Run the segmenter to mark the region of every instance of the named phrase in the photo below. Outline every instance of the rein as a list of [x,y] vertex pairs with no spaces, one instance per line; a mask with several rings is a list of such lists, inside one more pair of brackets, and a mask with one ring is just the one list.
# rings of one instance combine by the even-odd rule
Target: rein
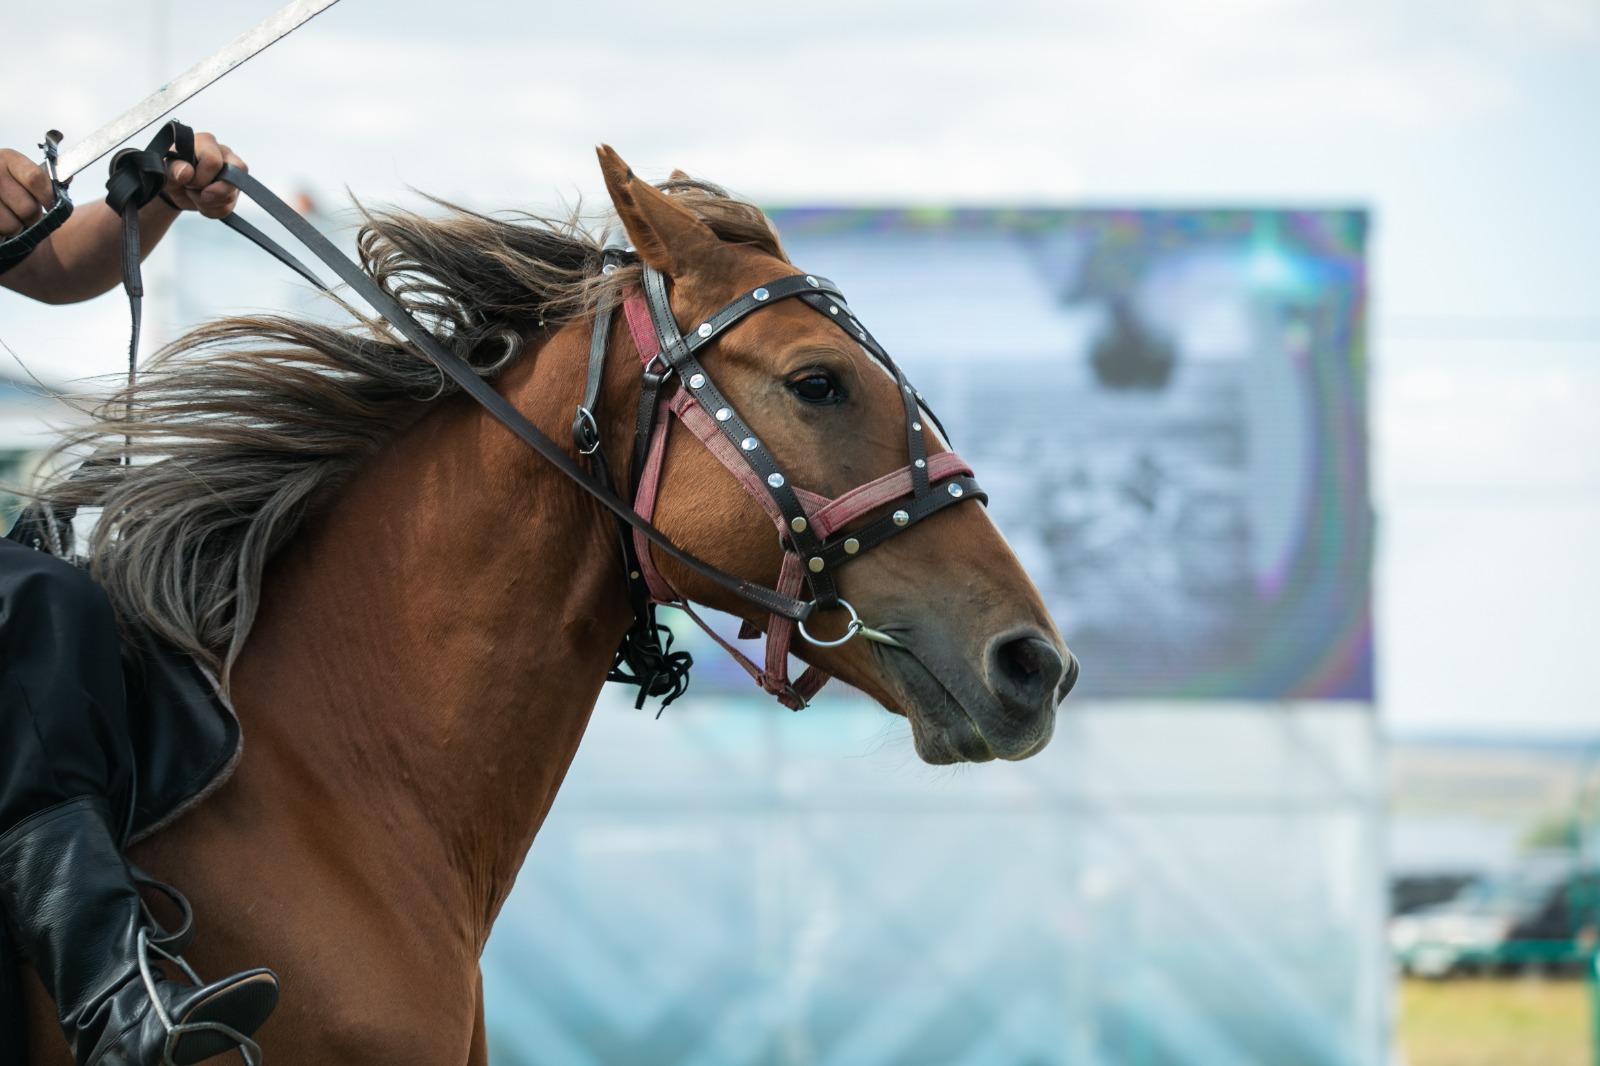
[[[256,203],[499,422],[609,511],[616,522],[634,621],[621,643],[608,679],[639,686],[638,707],[647,696],[663,696],[663,708],[685,692],[691,656],[671,649],[671,633],[654,619],[656,605],[677,606],[716,640],[779,702],[798,711],[829,678],[814,666],[790,682],[787,661],[794,633],[818,647],[838,646],[857,636],[901,647],[893,637],[869,627],[838,593],[833,573],[840,567],[943,508],[970,499],[987,500],[967,465],[950,451],[928,458],[925,421],[943,430],[896,364],[854,316],[837,287],[823,277],[800,274],[775,279],[738,297],[684,334],[669,303],[666,277],[644,263],[642,289],[625,293],[621,306],[643,371],[632,467],[632,506],[623,500],[608,469],[595,415],[615,304],[601,308],[594,322],[584,400],[573,423],[573,440],[588,470],[555,443],[292,208],[247,172],[226,164],[217,176]],[[793,485],[757,436],[717,389],[699,358],[720,336],[751,314],[787,299],[797,299],[837,325],[893,377],[902,396],[909,464],[830,501]],[[775,590],[727,573],[679,548],[652,524],[666,447],[669,412],[693,432],[764,509],[775,524],[785,556]],[[124,280],[133,313],[132,351],[136,353],[140,313],[137,209],[161,193],[165,159],[175,156],[194,162],[191,131],[173,120],[143,152],[126,150],[113,159],[109,201],[124,220]],[[693,572],[769,614],[765,669],[759,668],[711,628],[664,579],[650,558],[652,545]],[[326,293],[332,291],[311,270],[235,212],[222,221]],[[843,608],[851,616],[843,637],[821,641],[805,629],[816,611]],[[606,274],[632,256],[632,249],[612,245],[602,255]],[[891,504],[897,508],[852,530],[849,525]],[[663,388],[674,375],[680,387],[667,396]],[[740,637],[759,634],[747,621]]]

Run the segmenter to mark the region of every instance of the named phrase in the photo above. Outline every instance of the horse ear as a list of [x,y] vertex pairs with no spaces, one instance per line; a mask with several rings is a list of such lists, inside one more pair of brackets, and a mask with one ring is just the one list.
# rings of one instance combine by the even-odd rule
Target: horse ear
[[677,276],[683,273],[687,265],[722,244],[713,231],[688,210],[647,182],[640,180],[609,145],[600,145],[597,152],[608,193],[633,246],[645,263],[669,276]]

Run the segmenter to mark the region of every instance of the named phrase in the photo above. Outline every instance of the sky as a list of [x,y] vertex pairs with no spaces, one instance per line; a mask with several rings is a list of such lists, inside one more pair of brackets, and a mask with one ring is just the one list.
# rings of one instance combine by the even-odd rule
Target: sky
[[[604,202],[592,148],[610,142],[646,177],[681,167],[768,204],[1254,206],[1363,206],[1374,212],[1370,334],[1380,711],[1395,734],[1600,735],[1600,672],[1591,668],[1600,580],[1600,134],[1600,0],[1190,0],[811,3],[804,10],[740,3],[571,5],[346,0],[177,111],[190,124],[219,133],[268,184],[337,204],[347,195],[416,205],[419,189],[486,209]],[[28,150],[47,126],[79,137],[278,7],[276,0],[80,0],[68,20],[39,6],[7,14],[9,52],[0,74],[0,144]],[[47,310],[0,292],[0,337],[52,381],[117,370],[125,358],[126,306],[115,293],[83,307]],[[152,261],[152,290],[182,265],[181,247]]]

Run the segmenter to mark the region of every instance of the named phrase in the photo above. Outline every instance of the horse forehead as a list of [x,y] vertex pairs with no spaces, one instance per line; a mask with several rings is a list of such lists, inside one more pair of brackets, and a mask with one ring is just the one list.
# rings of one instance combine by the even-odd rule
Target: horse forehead
[[798,299],[785,299],[752,313],[733,328],[735,360],[769,368],[787,351],[800,347],[817,350],[831,349],[846,357],[857,369],[860,384],[890,399],[898,397],[898,383],[887,367],[862,346],[839,323]]
[[[746,292],[781,277],[800,273],[794,266],[753,247],[726,244],[719,247],[716,254],[708,255],[682,278],[673,280],[692,284],[695,299],[720,307]],[[716,308],[706,307],[707,313]]]

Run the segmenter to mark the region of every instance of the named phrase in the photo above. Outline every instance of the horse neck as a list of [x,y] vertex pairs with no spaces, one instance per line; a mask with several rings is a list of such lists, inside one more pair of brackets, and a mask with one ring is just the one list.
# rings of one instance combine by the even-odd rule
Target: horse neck
[[[233,689],[252,751],[281,770],[281,786],[325,796],[347,834],[366,834],[365,846],[412,863],[433,848],[480,920],[469,933],[482,941],[566,773],[629,618],[613,525],[603,510],[464,397],[433,410],[354,476],[327,510],[303,530],[274,563],[263,592],[261,613],[234,671]],[[582,393],[581,338],[570,329],[502,375],[500,387],[552,439],[563,440]],[[610,440],[625,440],[626,400],[609,404]]]

